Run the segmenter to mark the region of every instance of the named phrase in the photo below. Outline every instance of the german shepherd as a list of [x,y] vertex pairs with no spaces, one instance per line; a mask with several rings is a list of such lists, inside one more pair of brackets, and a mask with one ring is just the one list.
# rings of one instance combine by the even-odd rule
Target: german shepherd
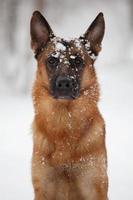
[[31,35],[31,46],[35,54],[37,61],[37,68],[36,79],[33,88],[33,99],[35,114],[33,125],[33,146],[32,169],[32,179],[35,196],[35,200],[107,200],[108,181],[107,174],[107,159],[105,143],[105,126],[104,121],[100,113],[97,105],[99,97],[99,87],[94,66],[94,63],[101,49],[101,43],[104,35],[105,25],[103,14],[101,13],[96,17],[83,36],[70,40],[66,40],[55,36],[49,24],[39,11],[35,11],[31,19],[30,29]]

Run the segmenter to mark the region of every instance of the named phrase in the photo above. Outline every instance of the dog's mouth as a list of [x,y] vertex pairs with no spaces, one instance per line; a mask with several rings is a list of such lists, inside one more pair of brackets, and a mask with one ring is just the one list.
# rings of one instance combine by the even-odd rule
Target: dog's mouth
[[72,100],[77,99],[79,95],[70,94],[72,95],[68,94],[70,95],[64,94],[59,94],[55,93],[57,94],[50,94],[54,97],[53,98],[57,99],[68,100]]
[[73,100],[79,97],[79,90],[75,88],[71,88],[73,89],[64,89],[66,90],[59,89],[51,90],[51,92],[50,92],[54,99],[55,98],[56,99]]

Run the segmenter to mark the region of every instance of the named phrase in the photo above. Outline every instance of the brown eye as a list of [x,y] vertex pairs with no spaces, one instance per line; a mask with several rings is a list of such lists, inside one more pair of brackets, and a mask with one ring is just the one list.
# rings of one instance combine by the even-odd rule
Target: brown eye
[[49,58],[48,56],[47,63],[51,66],[57,66],[59,61],[59,59],[55,57],[51,56]]
[[81,57],[77,56],[75,59],[75,64],[78,65],[78,66],[83,64],[83,59]]
[[70,62],[72,67],[79,67],[83,66],[83,59],[79,56],[71,56],[70,58]]

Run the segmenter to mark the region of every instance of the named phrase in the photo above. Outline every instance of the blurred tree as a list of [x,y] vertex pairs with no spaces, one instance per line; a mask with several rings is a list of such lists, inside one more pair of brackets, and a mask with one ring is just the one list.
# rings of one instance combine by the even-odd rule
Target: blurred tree
[[[7,8],[8,12],[6,12],[6,20],[5,35],[8,46],[9,49],[11,53],[15,51],[15,47],[16,43],[15,40],[15,36],[17,21],[17,15],[18,5],[19,1],[17,0],[7,0]],[[7,26],[7,30],[6,28]]]

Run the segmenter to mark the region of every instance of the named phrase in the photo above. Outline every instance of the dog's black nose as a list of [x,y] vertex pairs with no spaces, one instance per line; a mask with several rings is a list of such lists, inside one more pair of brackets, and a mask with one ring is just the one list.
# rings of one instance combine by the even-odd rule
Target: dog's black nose
[[71,90],[72,86],[72,80],[70,78],[62,77],[61,76],[57,78],[56,83],[56,89],[60,90],[61,91],[65,91],[63,92]]
[[61,75],[59,76],[58,76],[54,79],[52,80],[51,85],[51,93],[54,98],[59,99],[74,99],[78,97],[79,95],[79,85],[76,79],[73,78],[75,77],[67,76],[63,76],[65,75],[61,76]]
[[76,80],[71,78],[72,77],[64,76],[59,76],[53,81],[52,88],[52,94],[55,98],[60,99],[72,99],[76,98],[77,94],[76,88],[78,88],[77,85]]

